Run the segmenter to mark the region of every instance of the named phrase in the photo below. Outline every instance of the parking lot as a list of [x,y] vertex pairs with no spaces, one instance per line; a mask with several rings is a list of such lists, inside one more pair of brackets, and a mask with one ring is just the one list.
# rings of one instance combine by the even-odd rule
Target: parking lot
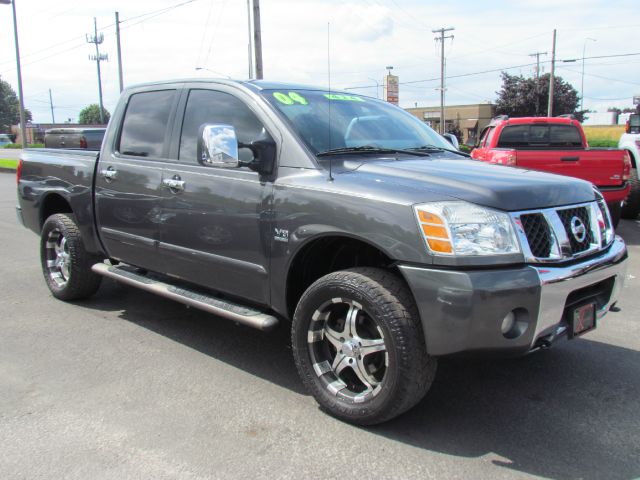
[[478,478],[631,479],[640,477],[640,299],[640,221],[623,221],[618,232],[628,241],[630,256],[627,284],[619,303],[623,311],[607,315],[597,330],[579,339],[523,358],[506,360],[442,360],[433,389],[416,408],[394,421],[372,428],[356,428],[325,415],[302,387],[293,364],[287,327],[265,334],[152,295],[107,281],[92,300],[69,304],[52,299],[39,272],[38,237],[15,221],[15,177],[0,173],[0,241],[2,245],[0,268],[0,478],[93,478],[379,478]]

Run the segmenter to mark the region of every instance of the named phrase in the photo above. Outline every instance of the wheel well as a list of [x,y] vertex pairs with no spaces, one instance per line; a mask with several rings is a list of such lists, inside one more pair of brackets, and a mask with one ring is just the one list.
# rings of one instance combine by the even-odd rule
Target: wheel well
[[318,239],[305,246],[296,255],[289,269],[286,288],[287,306],[288,316],[292,318],[297,304],[304,291],[314,282],[322,276],[335,271],[364,266],[386,268],[390,268],[393,262],[388,256],[375,247],[365,242],[351,238],[331,236]]
[[56,194],[51,194],[46,197],[40,209],[40,229],[44,224],[44,223],[48,217],[54,214],[61,213],[73,213],[71,207],[67,201],[61,196]]

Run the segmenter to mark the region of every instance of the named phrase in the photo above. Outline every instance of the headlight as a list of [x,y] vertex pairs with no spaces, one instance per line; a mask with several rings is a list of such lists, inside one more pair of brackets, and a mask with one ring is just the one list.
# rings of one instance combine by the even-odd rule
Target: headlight
[[504,213],[462,201],[453,201],[449,202],[438,202],[415,205],[414,209],[421,233],[429,250],[436,255],[467,256],[516,254],[520,252],[519,244],[509,216]]
[[596,221],[600,232],[601,242],[601,246],[607,246],[613,241],[614,235],[614,231],[609,210],[607,205],[603,197],[599,191],[595,190],[597,201],[597,208],[594,209],[596,217]]

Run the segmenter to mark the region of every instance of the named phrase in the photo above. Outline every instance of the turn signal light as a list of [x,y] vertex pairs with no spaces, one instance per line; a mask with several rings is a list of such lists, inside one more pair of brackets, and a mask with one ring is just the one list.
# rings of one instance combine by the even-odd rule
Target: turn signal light
[[418,210],[418,216],[421,228],[429,246],[429,247],[433,252],[449,254],[453,254],[453,249],[449,232],[443,219],[434,213]]

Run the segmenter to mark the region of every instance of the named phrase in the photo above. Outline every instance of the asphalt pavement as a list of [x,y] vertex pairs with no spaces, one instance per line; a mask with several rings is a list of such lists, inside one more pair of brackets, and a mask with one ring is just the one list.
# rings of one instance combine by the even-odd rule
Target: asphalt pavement
[[627,283],[620,302],[622,312],[609,314],[591,334],[523,358],[503,360],[441,360],[437,378],[427,397],[412,411],[395,420],[373,428],[356,428],[325,415],[303,388],[294,368],[287,327],[265,334],[138,290],[105,281],[95,298],[71,304],[55,300],[46,289],[39,266],[38,237],[15,221],[15,180],[13,174],[0,175],[0,479],[107,479],[304,478],[501,479],[505,478],[600,479],[631,479],[640,477],[640,269],[640,221],[623,221],[619,232],[629,243],[630,261]]

